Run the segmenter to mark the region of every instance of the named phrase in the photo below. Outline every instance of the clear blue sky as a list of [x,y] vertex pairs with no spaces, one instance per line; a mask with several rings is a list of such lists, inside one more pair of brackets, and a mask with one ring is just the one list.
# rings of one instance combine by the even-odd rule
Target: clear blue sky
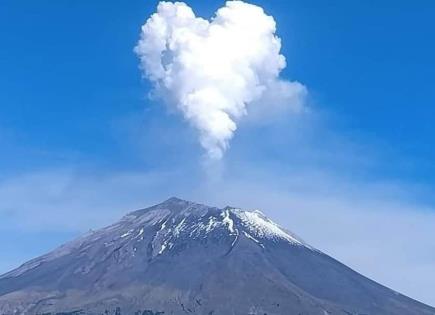
[[[391,250],[391,261],[403,260],[394,270],[424,271],[429,261],[423,252],[423,247],[435,250],[435,245],[422,225],[433,220],[435,177],[435,91],[434,87],[435,67],[435,1],[291,1],[287,0],[253,1],[275,17],[288,65],[282,77],[300,81],[308,88],[312,116],[306,120],[282,121],[277,125],[241,126],[222,165],[211,171],[202,167],[202,152],[192,131],[180,117],[169,113],[161,103],[147,99],[150,86],[141,76],[133,49],[138,39],[140,27],[155,9],[157,1],[5,0],[0,2],[0,258],[0,272],[44,252],[89,228],[101,226],[135,207],[174,195],[222,205],[233,202],[248,206],[256,206],[248,188],[238,190],[240,196],[212,194],[220,183],[205,183],[216,171],[233,187],[246,187],[243,182],[279,182],[279,189],[299,195],[300,202],[279,201],[278,208],[295,207],[307,208],[297,225],[289,213],[267,208],[275,219],[357,269],[413,296],[435,304],[428,294],[419,294],[421,286],[434,292],[427,279],[399,281],[363,258],[387,259],[367,243],[359,254],[345,248],[364,241],[365,231],[355,236],[354,243],[341,243],[339,235],[325,242],[316,220],[317,233],[307,224],[298,228],[299,223],[318,216],[313,209],[324,210],[350,219],[332,220],[329,229],[337,231],[360,215],[347,207],[354,200],[365,200],[367,207],[381,208],[365,225],[370,233],[378,233],[372,224],[380,212],[385,222],[396,222],[397,228],[380,235]],[[410,219],[415,224],[409,233],[419,243],[426,241],[418,253],[404,253],[398,234]],[[199,16],[211,17],[224,1],[187,1]],[[271,191],[258,201],[259,206],[273,208],[275,195]],[[407,259],[411,254],[422,258],[416,263]],[[307,205],[303,200],[312,200],[319,197],[319,203]],[[212,188],[206,193],[199,193],[204,185]],[[258,184],[253,190],[267,188]],[[331,232],[323,225],[323,233]]]

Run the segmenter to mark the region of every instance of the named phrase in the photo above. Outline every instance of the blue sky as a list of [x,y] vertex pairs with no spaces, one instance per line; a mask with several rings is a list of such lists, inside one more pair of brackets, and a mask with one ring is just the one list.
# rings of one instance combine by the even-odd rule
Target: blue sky
[[[398,290],[432,304],[435,279],[426,275],[434,266],[435,243],[433,239],[435,170],[433,161],[435,157],[434,118],[435,91],[432,86],[435,69],[434,57],[435,4],[431,1],[385,1],[378,3],[371,1],[253,1],[275,18],[288,65],[281,77],[302,82],[308,88],[310,112],[306,115],[286,117],[260,124],[247,119],[242,122],[222,162],[212,165],[206,163],[194,132],[179,115],[171,113],[159,101],[146,98],[151,86],[141,76],[133,49],[139,37],[140,27],[156,8],[157,1],[25,1],[7,0],[0,3],[0,213],[0,272],[5,271],[70,239],[89,229],[109,223],[130,210],[148,205],[174,195],[223,206],[229,203],[249,207],[260,207],[278,221],[315,245],[367,275]],[[199,16],[210,18],[223,1],[186,1]]]

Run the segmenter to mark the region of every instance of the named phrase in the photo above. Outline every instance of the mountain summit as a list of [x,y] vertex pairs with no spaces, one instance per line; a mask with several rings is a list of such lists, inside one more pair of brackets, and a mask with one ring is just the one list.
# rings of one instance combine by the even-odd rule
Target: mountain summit
[[435,315],[435,309],[413,300],[368,279],[314,248],[273,222],[259,211],[247,211],[232,207],[221,209],[174,198],[170,198],[163,203],[130,213],[113,225],[87,234],[45,255],[30,261],[0,277],[0,315],[25,314],[125,314],[146,315],[165,314],[245,315],[249,314],[274,315],[304,314],[309,315],[364,315]]

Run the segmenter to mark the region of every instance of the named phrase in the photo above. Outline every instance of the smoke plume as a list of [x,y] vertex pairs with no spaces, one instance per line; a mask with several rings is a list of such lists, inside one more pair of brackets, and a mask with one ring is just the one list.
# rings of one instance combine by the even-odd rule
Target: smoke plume
[[266,15],[262,8],[242,1],[228,1],[225,6],[219,9],[210,21],[196,16],[190,7],[184,3],[160,2],[156,11],[142,27],[140,40],[134,50],[140,58],[141,68],[145,77],[153,83],[155,92],[166,100],[168,104],[176,108],[191,125],[199,131],[199,141],[212,159],[220,159],[229,145],[229,142],[237,128],[237,122],[250,111],[250,107],[259,106],[263,107],[265,112],[273,111],[272,107],[285,105],[292,110],[300,110],[303,105],[303,99],[306,93],[305,87],[301,83],[284,81],[279,78],[280,73],[286,66],[285,57],[280,54],[281,40],[275,35],[276,25],[274,18]]

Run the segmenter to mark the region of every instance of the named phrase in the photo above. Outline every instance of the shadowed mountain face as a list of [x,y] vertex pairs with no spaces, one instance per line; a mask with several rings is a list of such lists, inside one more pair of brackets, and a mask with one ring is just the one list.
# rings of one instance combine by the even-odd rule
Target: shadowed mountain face
[[0,314],[135,314],[144,315],[167,314],[245,315],[250,314],[273,315],[306,314],[333,315],[337,314],[410,315],[435,315],[435,309],[420,303],[369,280],[328,256],[306,244],[296,236],[281,228],[258,211],[247,211],[229,207],[223,210],[173,198],[160,204],[143,210],[132,212],[113,225],[88,234],[61,247],[48,254],[30,261],[18,268],[0,277]]

